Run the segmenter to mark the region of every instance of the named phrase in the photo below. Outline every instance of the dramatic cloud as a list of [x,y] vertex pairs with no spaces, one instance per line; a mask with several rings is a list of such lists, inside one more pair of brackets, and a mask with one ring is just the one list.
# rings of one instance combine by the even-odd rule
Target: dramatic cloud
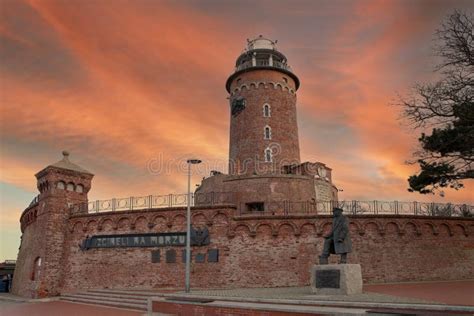
[[457,192],[448,191],[445,199],[435,196],[421,196],[407,193],[406,178],[417,169],[405,164],[416,145],[417,134],[400,125],[397,108],[390,106],[398,92],[404,93],[416,81],[427,81],[433,78],[432,35],[443,18],[455,8],[474,10],[471,1],[145,1],[106,0],[88,1],[19,1],[8,0],[0,2],[0,71],[1,193],[2,239],[14,242],[2,245],[0,259],[15,258],[19,233],[18,219],[23,209],[36,194],[35,172],[58,160],[63,149],[71,151],[71,159],[96,174],[90,199],[138,195],[180,193],[187,187],[182,162],[193,154],[207,162],[199,167],[193,179],[195,184],[212,169],[227,171],[229,116],[228,102],[224,84],[247,38],[262,34],[279,40],[279,49],[284,52],[302,84],[298,94],[298,119],[302,159],[323,162],[332,168],[334,180],[344,199],[433,200],[473,203],[472,182],[466,182],[468,189]]

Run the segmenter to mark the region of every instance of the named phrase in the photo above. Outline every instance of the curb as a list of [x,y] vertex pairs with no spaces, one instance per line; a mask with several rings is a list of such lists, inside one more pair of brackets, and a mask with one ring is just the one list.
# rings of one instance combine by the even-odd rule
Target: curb
[[24,299],[20,298],[11,297],[0,295],[0,301],[4,301],[21,302],[26,302],[30,301],[28,299]]
[[[373,302],[357,302],[317,300],[302,300],[280,299],[271,299],[249,298],[231,297],[196,295],[190,294],[186,295],[182,294],[178,295],[174,294],[163,294],[155,296],[159,298],[173,297],[177,298],[181,297],[186,298],[200,298],[211,299],[217,301],[227,301],[257,303],[278,304],[301,305],[328,307],[368,308],[405,309],[424,311],[432,311],[469,312],[474,313],[474,306],[464,306],[441,304],[406,303],[395,303]],[[153,298],[149,298],[149,305],[151,302]]]
[[0,295],[0,301],[8,301],[22,303],[32,303],[45,302],[56,301],[60,299],[57,297],[48,298],[36,299],[21,298],[21,297],[8,296]]

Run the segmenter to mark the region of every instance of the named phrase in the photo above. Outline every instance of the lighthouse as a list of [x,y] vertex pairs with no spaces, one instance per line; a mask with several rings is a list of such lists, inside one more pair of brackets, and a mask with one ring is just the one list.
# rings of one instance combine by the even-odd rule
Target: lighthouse
[[235,65],[235,70],[226,81],[226,89],[229,94],[230,108],[229,174],[233,175],[248,174],[256,174],[281,173],[283,166],[296,165],[300,163],[300,157],[298,136],[296,102],[296,92],[300,85],[298,77],[293,73],[287,62],[287,57],[277,50],[276,42],[266,38],[261,35],[252,40],[247,40],[247,46],[237,59]]
[[221,192],[233,194],[233,200],[241,211],[255,212],[290,213],[293,206],[306,205],[337,200],[337,189],[332,183],[332,169],[320,162],[301,162],[297,120],[297,92],[300,86],[300,81],[291,68],[286,57],[277,47],[277,41],[261,36],[247,40],[246,46],[235,62],[235,68],[226,80],[225,87],[228,93],[230,125],[229,142],[229,163],[228,174],[218,171],[212,171],[209,177],[203,179],[195,193],[212,194],[213,199]]

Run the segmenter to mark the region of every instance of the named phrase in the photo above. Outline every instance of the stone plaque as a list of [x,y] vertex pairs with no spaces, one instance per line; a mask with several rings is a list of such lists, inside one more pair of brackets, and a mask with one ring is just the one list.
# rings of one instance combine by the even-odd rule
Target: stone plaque
[[160,263],[161,257],[161,255],[160,250],[153,250],[155,251],[151,251],[151,259],[152,263]]
[[320,271],[316,271],[316,276],[315,274],[316,282],[316,288],[340,288],[340,271],[338,270],[318,270]]
[[171,249],[166,251],[166,263],[176,263],[176,251],[173,249]]
[[219,250],[217,249],[209,249],[208,252],[208,257],[207,261],[210,262],[218,262],[219,252]]
[[204,263],[205,261],[205,254],[201,254],[203,253],[199,254],[196,254],[195,258],[195,262],[198,263]]

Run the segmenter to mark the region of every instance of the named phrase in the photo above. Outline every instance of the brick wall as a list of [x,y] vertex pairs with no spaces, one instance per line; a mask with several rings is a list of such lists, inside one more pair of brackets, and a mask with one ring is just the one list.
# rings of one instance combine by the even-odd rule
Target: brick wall
[[[271,205],[270,201],[276,202],[281,201],[310,201],[316,197],[315,192],[315,184],[314,177],[310,176],[277,174],[269,175],[246,175],[232,176],[220,174],[202,180],[201,186],[197,192],[201,193],[222,192],[227,192],[234,193],[235,200],[238,201],[238,209],[244,211],[246,208],[246,203],[253,202],[265,202],[265,211],[270,211]],[[277,211],[283,211],[280,203],[280,209]]]
[[[294,89],[295,83],[290,77],[278,71],[272,70],[254,70],[240,75],[232,82],[230,100],[240,97],[246,98],[246,108],[235,117],[231,117],[230,130],[230,155],[229,174],[262,174],[274,170],[280,170],[283,165],[295,164],[300,162],[298,134],[296,112],[296,95]],[[264,151],[268,146],[272,146],[274,154],[272,163],[265,162]],[[271,108],[271,117],[263,117],[263,106],[267,103]],[[264,129],[267,125],[271,127],[271,140],[264,139]],[[283,81],[285,77],[288,82]]]
[[[208,225],[212,244],[204,247],[193,247],[193,253],[207,253],[207,249],[219,249],[219,263],[192,263],[191,282],[194,288],[298,286],[309,284],[309,267],[315,263],[322,248],[324,232],[330,229],[331,218],[326,216],[260,217],[233,217],[234,208],[197,209],[193,211],[193,224],[199,226]],[[474,238],[473,233],[474,221],[466,219],[393,216],[359,216],[351,219],[351,228],[354,250],[349,257],[350,263],[361,263],[364,281],[368,283],[437,280],[454,280],[474,277]],[[178,209],[138,211],[76,216],[69,220],[61,287],[64,292],[86,288],[163,287],[182,287],[184,283],[184,264],[181,257],[182,247],[175,247],[177,254],[177,263],[166,263],[164,259],[166,248],[162,250],[162,259],[160,263],[151,263],[151,248],[100,249],[80,250],[78,244],[88,236],[103,234],[166,232],[185,231],[185,209]]]

